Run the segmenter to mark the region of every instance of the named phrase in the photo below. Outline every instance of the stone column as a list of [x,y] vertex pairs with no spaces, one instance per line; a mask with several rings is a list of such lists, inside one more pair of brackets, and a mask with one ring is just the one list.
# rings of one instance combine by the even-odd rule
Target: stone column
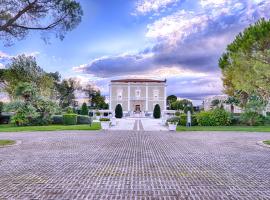
[[128,83],[128,112],[130,112],[130,83]]
[[166,89],[167,86],[165,82],[164,87],[164,110],[166,110],[167,104],[166,100],[167,98],[167,87]]
[[110,97],[109,102],[109,109],[112,110],[113,110],[112,107],[112,84],[110,84],[109,87],[109,99]]

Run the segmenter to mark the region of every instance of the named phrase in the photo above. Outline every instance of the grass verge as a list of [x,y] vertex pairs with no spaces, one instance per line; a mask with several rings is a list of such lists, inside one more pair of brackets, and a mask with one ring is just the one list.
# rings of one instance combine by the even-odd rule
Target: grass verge
[[2,147],[8,145],[12,145],[16,143],[16,141],[10,140],[0,140],[0,147]]
[[177,131],[237,131],[254,132],[270,132],[270,126],[195,126],[188,128],[189,127],[179,126],[177,127]]
[[22,132],[26,131],[30,132],[35,131],[53,131],[72,130],[100,130],[101,128],[100,123],[95,122],[95,123],[92,124],[92,126],[88,125],[74,125],[70,126],[62,125],[57,125],[39,126],[27,126],[19,127],[12,125],[0,125],[0,132]]
[[270,140],[267,140],[262,142],[265,143],[263,144],[270,145]]

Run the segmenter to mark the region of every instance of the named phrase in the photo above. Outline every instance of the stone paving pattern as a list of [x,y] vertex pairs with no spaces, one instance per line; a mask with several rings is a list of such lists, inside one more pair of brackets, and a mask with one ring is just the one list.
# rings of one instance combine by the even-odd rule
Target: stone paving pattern
[[0,133],[2,139],[15,139],[23,141],[20,145],[6,148],[0,148],[0,199],[130,199],[211,199],[215,200],[222,199],[248,199],[252,200],[261,199],[270,199],[270,149],[259,146],[256,142],[270,138],[270,133],[265,133],[185,132],[174,133],[170,132],[118,131],[87,132],[79,131],[67,131],[61,132],[13,133]]

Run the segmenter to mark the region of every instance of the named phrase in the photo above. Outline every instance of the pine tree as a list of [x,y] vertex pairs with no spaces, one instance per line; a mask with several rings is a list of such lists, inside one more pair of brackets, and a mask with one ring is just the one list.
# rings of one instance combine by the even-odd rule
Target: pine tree
[[159,104],[156,104],[154,108],[154,112],[153,115],[155,119],[157,119],[161,117],[161,110]]
[[118,118],[122,118],[123,117],[123,113],[122,106],[119,104],[118,104],[115,109],[115,117]]

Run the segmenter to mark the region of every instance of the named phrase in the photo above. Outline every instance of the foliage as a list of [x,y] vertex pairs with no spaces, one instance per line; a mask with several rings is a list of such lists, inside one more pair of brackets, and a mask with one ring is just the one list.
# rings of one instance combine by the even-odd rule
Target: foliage
[[0,124],[6,124],[10,123],[11,117],[11,115],[9,114],[1,114],[0,117]]
[[171,105],[171,109],[174,110],[181,110],[185,112],[186,113],[188,112],[186,111],[191,111],[193,114],[193,105],[191,101],[186,99],[181,99],[183,100],[178,100],[172,103]]
[[80,4],[74,0],[36,0],[32,1],[12,0],[2,0],[0,10],[0,40],[4,40],[7,44],[11,44],[12,41],[16,39],[19,40],[24,38],[28,35],[29,31],[36,31],[51,32],[55,33],[56,37],[63,39],[65,34],[69,31],[73,30],[80,22],[83,14]]
[[20,83],[15,90],[16,92],[16,96],[19,100],[14,101],[10,103],[6,106],[7,111],[11,111],[16,113],[15,114],[12,118],[12,122],[19,126],[26,125],[42,125],[49,124],[51,121],[51,115],[57,112],[58,112],[58,107],[57,103],[46,98],[37,96],[36,89],[34,86],[28,83]]
[[101,118],[100,121],[103,122],[107,122],[111,120],[108,118]]
[[64,125],[76,125],[77,123],[77,114],[64,114],[63,117],[63,121]]
[[270,67],[270,21],[266,21],[265,19],[258,20],[258,22],[244,30],[244,32],[239,34],[232,43],[228,46],[226,51],[220,59],[219,61],[219,65],[222,70],[223,78],[223,83],[225,88],[225,92],[229,95],[239,97],[242,105],[245,105],[247,99],[255,92],[265,100],[268,100],[270,96],[270,83],[269,85]]
[[123,112],[121,104],[118,104],[115,109],[115,117],[118,118],[122,118],[123,116]]
[[219,108],[222,103],[222,101],[218,99],[215,99],[211,101],[211,108]]
[[89,116],[83,115],[78,115],[77,118],[77,124],[90,124],[91,122],[91,120]]
[[0,117],[2,112],[3,111],[4,103],[2,102],[0,102]]
[[71,107],[67,107],[65,110],[66,113],[69,114],[74,114],[74,109]]
[[218,108],[213,110],[207,111],[203,111],[199,113],[196,115],[198,124],[200,126],[225,126],[230,125],[231,121],[230,120],[230,114],[223,109],[220,109]]
[[2,79],[4,89],[9,95],[10,97],[15,98],[19,95],[17,94],[16,93],[16,88],[23,83],[27,83],[32,85],[32,86],[36,88],[36,92],[40,94],[42,96],[51,97],[54,86],[54,79],[49,75],[40,67],[38,66],[34,57],[30,56],[23,55],[19,55],[19,56],[13,58],[11,63],[7,65],[7,69],[4,69],[3,74],[3,81]]
[[241,122],[244,124],[245,124],[249,126],[255,126],[262,125],[264,122],[264,117],[260,114],[259,114],[256,112],[251,111],[247,111],[243,113],[242,113],[240,117]]
[[239,105],[240,103],[239,99],[235,98],[237,97],[230,96],[227,98],[228,99],[224,101],[224,103],[230,105],[231,109],[230,107],[230,112],[233,113],[234,113],[234,107]]
[[101,114],[98,110],[95,114],[96,116],[100,116]]
[[168,119],[167,122],[167,123],[171,124],[175,124],[178,125],[180,120],[180,118],[178,117],[172,117]]
[[51,117],[52,121],[51,119],[52,123],[52,124],[56,124],[61,125],[64,123],[63,120],[63,115],[54,115]]
[[60,107],[65,108],[69,106],[74,106],[75,92],[76,90],[80,89],[80,85],[78,81],[74,79],[70,78],[71,79],[65,79],[61,82],[57,84],[56,85],[57,92],[58,94],[57,98],[59,99],[59,103]]
[[[187,115],[185,114],[181,114],[179,122],[179,125],[184,126],[188,125],[187,124]],[[198,125],[196,115],[192,115],[191,118],[191,125],[193,126],[197,126]]]
[[263,144],[270,145],[270,140],[267,140],[262,142],[265,143]]
[[181,114],[178,110],[176,113],[175,111],[175,116],[179,117]]
[[0,147],[8,145],[12,145],[16,143],[16,141],[12,140],[0,140]]
[[167,105],[169,105],[170,110],[171,108],[171,104],[176,101],[177,101],[177,97],[175,95],[171,95],[167,97]]
[[159,119],[161,116],[161,110],[159,104],[156,104],[154,108],[153,115],[153,116],[155,119]]
[[89,112],[87,104],[84,102],[82,105],[80,114],[83,115],[88,115]]

